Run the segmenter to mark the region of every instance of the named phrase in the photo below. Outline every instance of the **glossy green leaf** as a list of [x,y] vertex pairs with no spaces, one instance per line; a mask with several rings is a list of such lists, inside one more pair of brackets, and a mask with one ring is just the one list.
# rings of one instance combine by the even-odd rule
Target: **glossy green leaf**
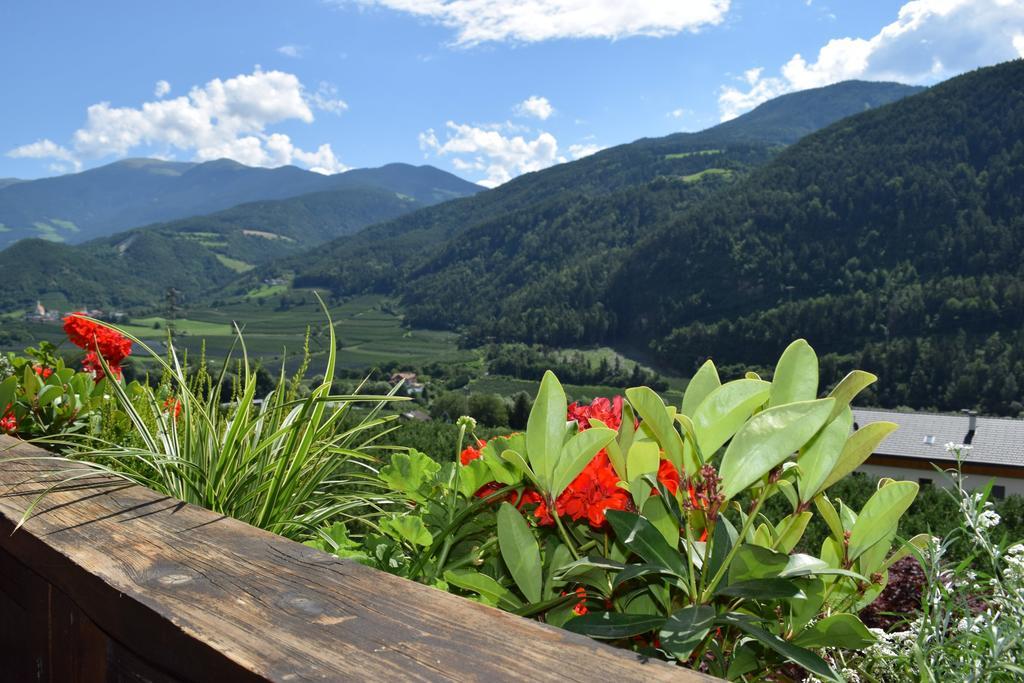
[[522,601],[507,588],[503,586],[490,576],[471,570],[462,570],[458,571],[446,571],[443,576],[448,583],[468,591],[474,592],[480,595],[491,604],[508,609],[516,609],[522,606]]
[[683,443],[680,434],[676,431],[673,420],[660,396],[647,386],[627,389],[625,393],[631,405],[664,451],[665,457],[679,469],[683,470]]
[[562,492],[583,470],[599,451],[615,438],[616,431],[605,428],[591,428],[574,435],[561,449],[559,458],[554,467],[551,489],[552,498],[557,498]]
[[741,379],[729,382],[712,391],[696,409],[692,419],[700,451],[707,460],[739,430],[755,410],[768,399],[771,384],[760,380]]
[[742,544],[734,555],[728,570],[728,583],[732,584],[755,579],[779,577],[788,565],[789,557],[783,553],[779,553],[764,547],[750,544]]
[[715,595],[719,595],[758,600],[772,600],[782,598],[795,598],[803,596],[801,589],[796,583],[790,580],[778,578],[766,578],[741,581],[720,587],[715,591]]
[[627,455],[626,467],[629,481],[641,478],[646,474],[657,473],[660,463],[660,455],[658,445],[652,442],[634,442]]
[[432,480],[434,476],[440,469],[440,465],[428,456],[418,451],[411,451],[407,453],[397,452],[392,454],[388,465],[381,469],[378,476],[383,481],[388,484],[391,489],[402,492],[414,500],[423,502],[424,498],[419,490],[426,483]]
[[684,662],[689,659],[693,652],[709,633],[716,615],[715,608],[705,605],[684,607],[672,613],[662,626],[659,636],[661,643],[661,648],[672,654],[677,660]]
[[798,339],[790,344],[784,351],[777,364],[771,386],[769,401],[770,408],[788,403],[810,401],[817,397],[819,375],[818,360],[816,353],[804,339]]
[[851,372],[830,392],[829,397],[835,398],[836,402],[833,411],[833,417],[839,414],[842,409],[850,405],[853,399],[865,388],[877,380],[877,376],[867,372],[859,370],[855,370]]
[[852,411],[847,407],[829,421],[801,451],[797,459],[800,469],[797,483],[801,502],[808,502],[820,491],[839,460],[850,435],[853,419]]
[[605,513],[618,541],[648,563],[663,566],[682,578],[687,576],[687,570],[680,553],[666,542],[662,535],[648,520],[636,514],[610,509]]
[[680,411],[682,415],[693,418],[696,410],[706,397],[713,391],[722,385],[716,368],[713,362],[709,359],[697,371],[690,380],[685,389]]
[[789,614],[789,626],[792,631],[799,631],[813,619],[818,617],[825,599],[826,587],[824,581],[817,577],[800,579],[800,585],[804,596],[787,600],[790,607]]
[[917,482],[895,482],[876,491],[863,507],[851,531],[849,547],[849,558],[854,559],[897,527],[899,519],[914,501],[919,489]]
[[555,376],[551,371],[546,371],[543,377],[528,419],[526,434],[527,457],[537,479],[545,490],[550,490],[554,477],[554,468],[562,449],[566,426],[567,402],[563,388]]
[[898,428],[897,424],[890,422],[875,422],[865,425],[849,437],[838,460],[824,483],[819,487],[819,491],[824,491],[854,471],[872,454],[886,437]]
[[667,507],[665,499],[660,496],[652,496],[645,501],[642,508],[642,514],[661,534],[670,547],[678,547],[680,536],[680,528],[675,517]]
[[798,664],[807,670],[825,680],[837,683],[843,683],[843,679],[820,657],[814,653],[791,643],[763,629],[746,615],[738,613],[729,613],[717,617],[715,623],[725,626],[734,626],[770,649],[787,659]]
[[661,627],[667,618],[660,615],[636,614],[624,614],[612,612],[604,612],[598,613],[593,612],[577,617],[565,623],[564,628],[569,631],[582,634],[597,639],[611,639],[615,640],[644,634]]
[[803,536],[808,524],[813,516],[811,512],[807,511],[794,515],[790,515],[783,519],[776,528],[776,539],[774,548],[782,552],[787,553],[791,552],[796,546]]
[[500,553],[514,581],[529,602],[537,602],[541,600],[542,582],[542,571],[539,545],[528,524],[517,509],[508,503],[502,503],[497,514],[497,534]]
[[792,642],[797,646],[814,649],[828,647],[832,647],[855,650],[867,647],[875,642],[876,638],[856,616],[846,613],[840,613],[825,618],[806,629],[795,637]]
[[808,442],[824,424],[830,413],[833,403],[832,399],[816,400],[782,405],[762,411],[752,418],[736,433],[723,456],[719,472],[722,482],[722,491],[727,500],[734,497],[775,468]]

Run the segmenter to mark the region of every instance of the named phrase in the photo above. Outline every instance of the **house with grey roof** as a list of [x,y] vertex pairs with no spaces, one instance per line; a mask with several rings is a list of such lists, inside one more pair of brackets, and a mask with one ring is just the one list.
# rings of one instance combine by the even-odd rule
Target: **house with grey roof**
[[854,408],[854,430],[872,422],[886,421],[895,423],[900,427],[886,439],[858,470],[873,475],[916,481],[923,485],[941,485],[944,480],[935,470],[936,466],[945,470],[955,466],[955,455],[947,451],[946,443],[970,445],[971,449],[966,452],[962,467],[968,487],[982,487],[994,478],[993,497],[1000,498],[1008,494],[1024,494],[1024,419],[981,417],[972,413],[941,414]]

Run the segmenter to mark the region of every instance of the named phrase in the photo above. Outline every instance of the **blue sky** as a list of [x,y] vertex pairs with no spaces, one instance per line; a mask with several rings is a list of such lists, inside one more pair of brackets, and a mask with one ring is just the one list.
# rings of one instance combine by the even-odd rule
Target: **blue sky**
[[248,164],[272,166],[288,163],[327,172],[392,162],[429,163],[491,186],[516,175],[634,139],[708,127],[777,94],[852,78],[929,84],[968,69],[1024,55],[1024,3],[1020,0],[830,0],[632,0],[275,0],[38,2],[5,2],[0,8],[0,90],[4,95],[4,124],[0,129],[0,176],[32,178],[91,168],[127,156],[155,156],[185,160],[231,157]]

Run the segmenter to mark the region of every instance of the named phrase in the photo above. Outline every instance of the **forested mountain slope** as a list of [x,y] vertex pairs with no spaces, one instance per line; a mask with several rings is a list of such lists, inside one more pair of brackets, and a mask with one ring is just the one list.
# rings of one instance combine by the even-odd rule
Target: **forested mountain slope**
[[75,244],[144,224],[209,213],[246,202],[280,199],[316,192],[361,187],[381,189],[407,196],[424,205],[474,194],[483,188],[434,167],[392,164],[377,168],[352,170],[334,175],[324,175],[290,166],[271,169],[250,167],[225,159],[203,163],[173,162],[150,159],[128,159],[78,173],[29,181],[0,182],[0,249],[28,236]]
[[877,389],[880,402],[956,409],[979,404],[988,411],[1020,412],[1024,375],[1024,63],[1018,60],[960,76],[885,108],[858,115],[805,138],[734,188],[652,227],[632,252],[619,260],[609,288],[595,297],[610,303],[610,335],[622,339],[656,339],[655,348],[664,363],[688,371],[710,350],[723,362],[769,363],[792,336],[806,336],[817,349],[833,352],[830,363],[873,370],[890,380]]
[[[328,287],[341,294],[369,290],[405,293],[417,322],[451,327],[463,324],[478,313],[465,307],[490,307],[503,289],[518,286],[525,273],[499,283],[503,276],[490,269],[517,269],[504,261],[507,256],[534,267],[575,269],[582,249],[595,253],[633,242],[633,226],[646,224],[648,217],[640,214],[616,224],[613,216],[646,204],[643,194],[661,194],[666,184],[675,185],[663,208],[674,210],[745,174],[750,169],[766,162],[778,148],[841,117],[896,100],[919,89],[890,83],[850,82],[784,96],[732,121],[698,133],[681,133],[617,146],[588,157],[516,178],[492,191],[420,211],[338,241],[301,258],[283,262],[270,272],[296,271],[296,285]],[[420,279],[449,269],[461,283],[476,275],[476,285],[452,290],[445,301],[450,317],[435,309],[433,282]],[[600,231],[571,223],[581,212],[602,219]],[[572,245],[551,241],[545,230],[552,224]],[[494,286],[477,295],[478,302],[469,301],[469,293],[494,280]],[[605,209],[596,214],[589,204],[599,199]],[[453,294],[460,304],[449,307]]]
[[56,306],[148,307],[161,302],[167,287],[174,286],[188,299],[218,289],[256,264],[306,249],[328,240],[395,217],[424,205],[396,192],[370,187],[356,187],[304,195],[288,199],[245,204],[205,216],[199,216],[130,230],[79,245],[65,245],[39,239],[23,240],[0,253],[0,272],[15,273],[6,279],[0,294],[0,311],[24,309],[40,299]]

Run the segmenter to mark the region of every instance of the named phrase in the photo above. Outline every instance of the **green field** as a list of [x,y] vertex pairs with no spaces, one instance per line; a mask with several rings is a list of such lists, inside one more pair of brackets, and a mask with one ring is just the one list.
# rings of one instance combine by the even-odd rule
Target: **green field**
[[[540,382],[499,376],[490,376],[473,380],[468,386],[470,393],[487,393],[505,396],[511,396],[521,392],[526,392],[531,398],[535,397]],[[614,387],[598,385],[583,385],[563,384],[569,401],[578,400],[589,400],[599,396],[610,397],[623,394],[625,387]],[[682,390],[671,388],[661,394],[664,399],[671,404],[680,404],[682,400]]]

